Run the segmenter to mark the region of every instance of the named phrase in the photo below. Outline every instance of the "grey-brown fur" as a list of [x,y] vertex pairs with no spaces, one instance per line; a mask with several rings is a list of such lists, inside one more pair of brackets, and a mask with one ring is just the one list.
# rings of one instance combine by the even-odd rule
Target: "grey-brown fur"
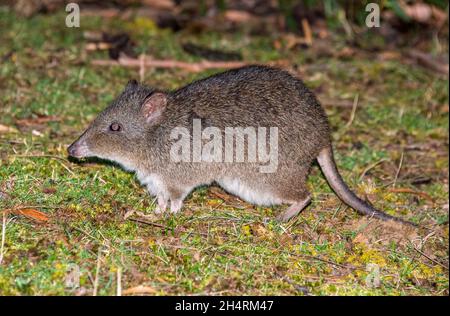
[[[137,174],[138,179],[149,188],[150,194],[158,196],[158,211],[164,211],[170,201],[171,211],[178,211],[186,195],[198,186],[216,181],[233,194],[235,188],[249,188],[241,197],[257,204],[275,204],[286,203],[292,206],[278,218],[285,221],[297,214],[310,200],[306,182],[312,164],[320,154],[332,153],[331,149],[329,125],[324,111],[314,96],[301,81],[284,71],[264,66],[249,66],[218,74],[192,83],[176,91],[163,92],[131,82],[117,99],[99,115],[83,135],[69,149],[69,153],[76,157],[93,156],[114,161]],[[173,141],[169,138],[173,128],[181,126],[192,130],[193,119],[201,119],[202,127],[215,126],[223,130],[227,127],[278,127],[278,170],[274,173],[259,173],[259,163],[244,163],[172,162],[169,155]],[[359,212],[381,218],[392,218],[366,205]],[[120,132],[113,132],[110,127],[113,122],[121,123]],[[344,196],[346,204],[358,198],[352,193]],[[339,190],[343,182],[336,181],[331,184],[334,190]],[[331,154],[331,159],[321,159],[328,164],[335,164]],[[239,185],[229,185],[231,179],[238,179]],[[147,101],[153,96],[159,96],[154,101]],[[337,172],[336,179],[341,179],[335,168],[329,168]],[[254,201],[250,191],[256,192]],[[146,119],[150,112],[151,119]]]

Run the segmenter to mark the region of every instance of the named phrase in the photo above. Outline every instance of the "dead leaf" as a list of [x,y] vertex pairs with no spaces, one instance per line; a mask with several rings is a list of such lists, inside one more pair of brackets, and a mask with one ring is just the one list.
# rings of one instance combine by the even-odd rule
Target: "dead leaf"
[[56,191],[56,188],[52,187],[47,187],[49,188],[44,188],[42,191],[43,193],[48,194],[52,194],[56,193],[57,189]]
[[228,20],[232,22],[239,23],[247,22],[253,19],[254,17],[252,14],[245,11],[237,10],[228,10],[224,13],[224,17]]
[[23,209],[13,210],[11,211],[12,213],[22,215],[33,220],[35,220],[41,222],[46,222],[50,219],[49,218],[46,214],[35,209],[30,209],[32,208],[28,209]]
[[423,66],[429,69],[442,74],[449,75],[449,66],[448,61],[442,60],[431,55],[414,49],[413,49],[406,51],[406,55],[410,58],[416,61]]
[[100,43],[87,43],[85,47],[86,50],[89,51],[103,50],[107,50],[112,48],[112,45],[108,43],[102,42],[98,42]]
[[45,123],[55,121],[59,121],[60,119],[59,117],[55,116],[50,116],[40,115],[34,118],[20,119],[19,119],[15,121],[17,125],[22,126],[30,126],[41,125]]
[[153,294],[157,293],[157,290],[149,286],[147,286],[139,285],[139,286],[127,289],[122,291],[122,294],[125,295],[130,295],[149,294]]
[[13,128],[5,125],[0,124],[0,133],[7,133],[16,132],[16,129]]
[[369,240],[365,234],[363,233],[358,233],[355,237],[354,239],[353,237],[353,243],[362,243],[367,245],[370,244]]
[[383,51],[378,54],[378,58],[383,61],[392,60],[397,60],[401,59],[402,56],[400,52],[396,51],[388,50],[384,51]]
[[210,190],[211,193],[221,199],[225,201],[228,201],[233,200],[233,197],[224,192],[218,188],[214,187],[211,187]]
[[303,32],[305,37],[305,41],[308,46],[311,46],[313,42],[313,40],[311,28],[309,23],[307,19],[302,19],[301,21]]
[[148,6],[150,6],[156,8],[167,10],[171,10],[175,8],[175,6],[174,1],[168,0],[143,0],[142,3]]

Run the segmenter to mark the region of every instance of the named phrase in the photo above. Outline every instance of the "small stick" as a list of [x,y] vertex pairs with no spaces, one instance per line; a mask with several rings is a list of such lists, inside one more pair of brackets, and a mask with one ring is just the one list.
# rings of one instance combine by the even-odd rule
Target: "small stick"
[[361,181],[364,177],[368,171],[372,169],[378,165],[383,162],[388,161],[386,158],[384,158],[368,166],[361,174],[359,178],[359,181]]
[[397,181],[402,167],[404,156],[404,151],[402,151],[399,164],[398,169],[397,167],[397,172],[396,172],[393,184],[394,189],[396,185],[396,183]]
[[117,288],[116,295],[118,296],[122,296],[122,287],[121,283],[122,273],[122,269],[120,265],[117,269]]
[[100,261],[101,253],[101,247],[99,247],[97,259],[96,271],[95,276],[94,283],[93,296],[97,296],[98,288],[100,265],[101,267],[101,259]]
[[128,218],[128,220],[139,223],[154,226],[160,228],[166,229],[170,229],[169,227],[164,225],[148,221],[136,218]]
[[2,234],[1,238],[0,255],[0,264],[1,264],[3,260],[4,248],[5,241],[6,235],[6,220],[7,216],[5,212],[4,211],[2,218],[3,218],[2,223]]
[[174,60],[155,60],[148,58],[144,57],[141,59],[143,60],[125,57],[120,57],[118,61],[112,60],[93,60],[90,62],[94,65],[103,66],[122,66],[126,67],[139,68],[143,65],[147,67],[164,68],[180,68],[192,72],[199,72],[207,69],[226,68],[226,69],[237,68],[247,65],[247,63],[238,61],[217,62],[207,61],[203,61],[196,63],[191,63]]
[[449,64],[447,63],[441,63],[433,58],[430,54],[428,54],[421,52],[422,51],[412,49],[412,50],[407,50],[406,55],[411,58],[418,61],[421,64],[429,69],[444,75],[449,75]]
[[97,43],[89,43],[85,45],[86,50],[91,51],[102,50],[106,50],[111,49],[111,44],[104,42],[101,42]]
[[448,266],[445,265],[438,261],[434,259],[433,259],[415,247],[413,247],[418,253],[431,261],[436,264],[442,267],[447,270],[449,270]]
[[345,127],[347,128],[351,126],[351,125],[354,120],[357,107],[358,106],[359,94],[356,94],[354,98],[352,109],[351,115],[350,118]]
[[146,55],[142,54],[139,56],[140,64],[139,71],[140,81],[142,82],[144,81],[145,73],[145,56]]
[[308,21],[308,20],[304,18],[301,20],[302,28],[304,33],[306,45],[311,46],[313,42],[312,32]]

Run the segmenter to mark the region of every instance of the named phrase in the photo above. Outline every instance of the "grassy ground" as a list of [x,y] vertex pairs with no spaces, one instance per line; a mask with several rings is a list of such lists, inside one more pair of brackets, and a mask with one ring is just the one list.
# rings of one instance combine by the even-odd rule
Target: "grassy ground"
[[[50,220],[41,221],[13,212],[3,212],[5,238],[0,267],[0,295],[115,295],[120,278],[123,290],[145,284],[148,294],[302,295],[448,295],[448,81],[414,65],[407,65],[399,58],[383,58],[379,55],[360,54],[346,59],[340,53],[318,58],[313,50],[287,50],[274,48],[273,39],[240,35],[208,33],[203,35],[175,34],[153,28],[150,23],[141,33],[133,22],[122,22],[89,17],[82,18],[81,29],[64,28],[64,14],[22,20],[5,9],[0,9],[0,56],[7,56],[0,67],[0,123],[12,130],[0,132],[0,210],[28,207],[44,212]],[[154,201],[137,182],[133,175],[113,166],[75,163],[67,159],[66,148],[106,104],[114,98],[130,78],[139,77],[136,70],[115,67],[98,69],[87,62],[92,56],[107,58],[102,52],[85,57],[82,31],[100,29],[108,30],[128,29],[142,52],[162,58],[196,60],[183,52],[178,43],[186,39],[210,46],[241,51],[246,59],[258,62],[288,60],[288,68],[298,64],[297,72],[323,101],[332,125],[338,164],[346,180],[357,192],[388,213],[415,221],[425,227],[417,230],[361,218],[338,201],[315,166],[309,181],[314,201],[300,216],[285,225],[272,220],[283,207],[264,208],[251,206],[226,194],[218,188],[201,188],[192,193],[180,215],[159,218],[152,214]],[[149,84],[172,89],[208,73],[193,74],[175,70],[147,70],[144,81]],[[154,225],[141,224],[125,219],[124,214],[130,210],[141,211]],[[80,287],[70,287],[67,281],[74,266],[80,269]],[[354,118],[350,121],[353,99],[356,94],[360,96]],[[342,42],[336,41],[331,48],[337,52],[343,49]],[[376,268],[379,268],[380,284],[376,282]]]

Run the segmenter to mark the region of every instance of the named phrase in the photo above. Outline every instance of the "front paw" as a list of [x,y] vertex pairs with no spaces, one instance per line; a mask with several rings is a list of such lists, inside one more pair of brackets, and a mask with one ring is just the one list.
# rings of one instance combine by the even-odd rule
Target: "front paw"
[[155,207],[154,213],[157,214],[162,214],[164,213],[166,209],[165,207],[163,208],[158,205],[158,206]]
[[155,214],[161,214],[165,212],[167,207],[167,201],[162,197],[157,197],[158,203],[154,210]]
[[183,201],[181,200],[174,200],[176,201],[171,201],[170,210],[170,212],[174,214],[178,213],[181,209],[183,204]]

